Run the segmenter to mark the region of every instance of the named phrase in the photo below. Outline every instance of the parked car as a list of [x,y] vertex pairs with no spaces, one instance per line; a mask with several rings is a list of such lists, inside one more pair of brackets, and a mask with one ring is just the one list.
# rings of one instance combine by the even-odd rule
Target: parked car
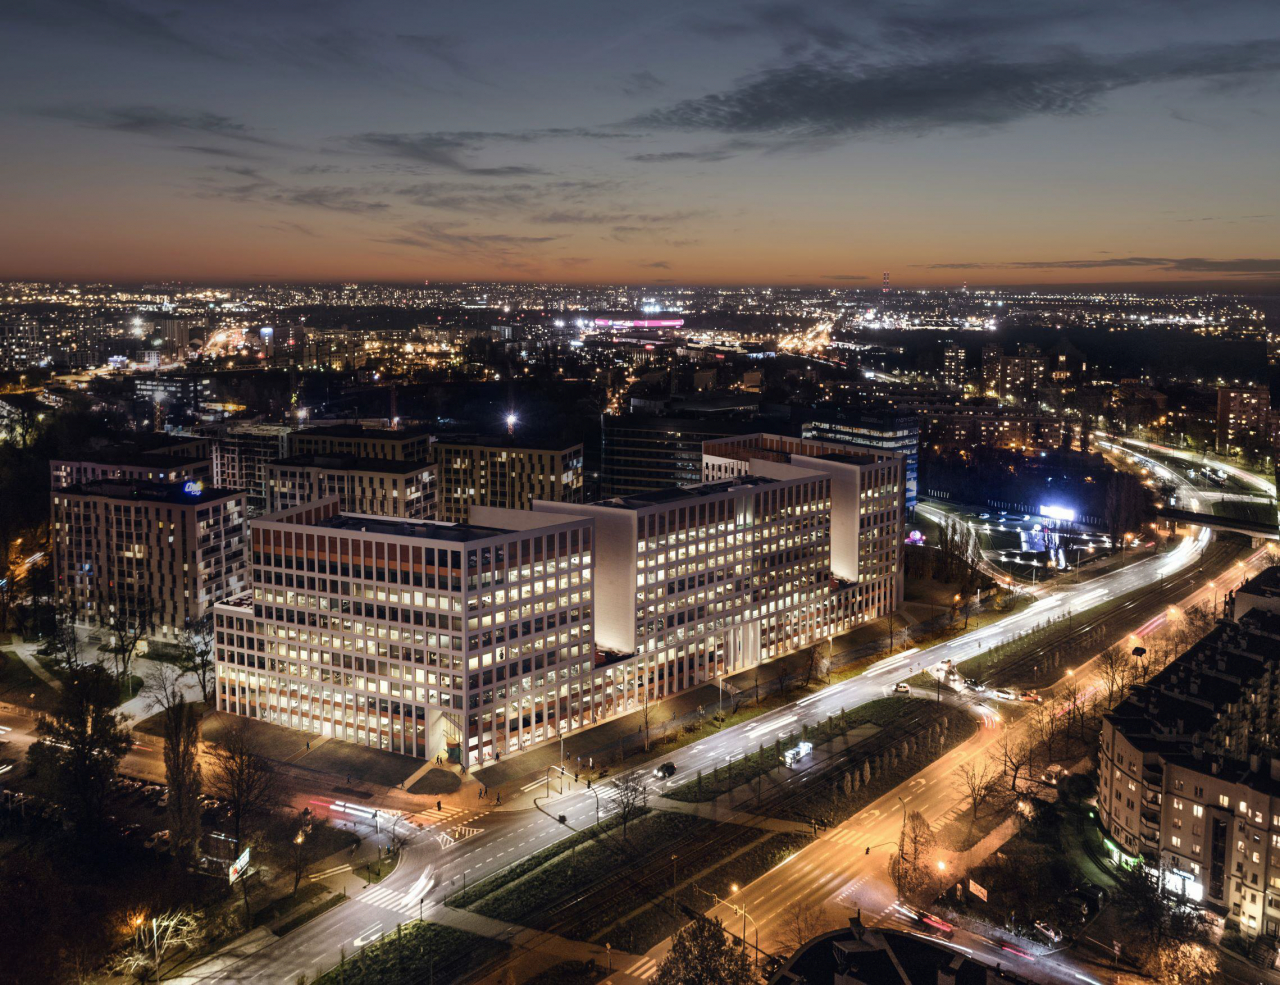
[[167,850],[171,840],[171,834],[169,830],[165,829],[153,833],[144,843],[144,847],[148,849]]
[[899,682],[894,685],[893,689],[894,693],[903,693],[910,694],[911,690],[910,686],[904,682]]
[[1060,943],[1063,939],[1063,933],[1052,925],[1044,921],[1037,920],[1034,925],[1036,931],[1053,943]]
[[1049,765],[1041,775],[1040,779],[1043,782],[1056,787],[1060,779],[1064,777],[1067,772],[1065,768],[1059,764],[1055,763]]
[[1074,890],[1074,895],[1084,899],[1095,912],[1101,909],[1105,903],[1108,895],[1106,889],[1086,881]]
[[1035,690],[1024,690],[1018,694],[1019,701],[1040,703],[1044,700]]
[[654,777],[661,779],[668,779],[678,770],[673,762],[668,761],[657,767],[654,771]]

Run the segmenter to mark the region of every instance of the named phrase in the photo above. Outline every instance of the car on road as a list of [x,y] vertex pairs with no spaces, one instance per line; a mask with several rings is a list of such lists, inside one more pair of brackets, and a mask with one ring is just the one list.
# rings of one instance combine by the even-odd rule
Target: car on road
[[991,514],[984,512],[978,515],[978,518],[985,520],[990,519]]
[[910,694],[911,690],[910,686],[904,682],[899,682],[894,685],[893,689],[894,693],[903,693]]
[[1042,920],[1037,920],[1034,925],[1035,930],[1051,942],[1056,944],[1062,942],[1064,936],[1062,932],[1052,925]]
[[657,767],[654,771],[654,776],[659,779],[667,779],[674,775],[677,769],[673,762],[668,761]]
[[1044,700],[1035,690],[1024,690],[1019,693],[1018,698],[1020,701],[1029,702],[1040,703]]
[[965,678],[963,681],[963,685],[965,689],[979,693],[985,691],[987,687],[983,683],[971,678]]
[[1001,700],[1012,701],[1016,699],[1017,695],[1012,689],[1006,688],[998,688],[993,692],[993,696]]

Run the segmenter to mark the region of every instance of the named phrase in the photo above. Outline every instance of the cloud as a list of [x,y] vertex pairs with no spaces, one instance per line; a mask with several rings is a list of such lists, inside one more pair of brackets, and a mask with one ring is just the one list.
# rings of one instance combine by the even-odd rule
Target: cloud
[[246,125],[223,115],[205,111],[180,112],[153,106],[134,106],[102,107],[78,106],[49,108],[38,111],[39,116],[71,122],[88,128],[167,139],[182,138],[195,134],[260,145],[274,145],[275,142],[262,136]]
[[398,234],[375,240],[387,244],[410,247],[434,254],[479,259],[513,265],[527,262],[529,249],[547,244],[562,238],[558,236],[533,236],[504,233],[486,233],[474,232],[457,223],[418,222],[406,226]]
[[241,149],[206,145],[176,145],[174,149],[201,155],[224,159],[232,159],[248,161],[259,161],[264,160],[263,155],[248,152]]
[[421,133],[417,134],[368,132],[347,138],[344,143],[354,150],[405,159],[427,165],[433,169],[470,175],[491,177],[530,176],[544,173],[540,168],[524,165],[509,165],[493,167],[482,167],[467,163],[463,158],[480,150],[486,140],[505,139],[507,135],[454,133]]
[[864,281],[870,279],[865,275],[841,274],[829,275],[822,275],[821,279],[826,280],[845,282],[854,281]]
[[871,64],[846,58],[817,57],[756,73],[729,90],[682,101],[637,117],[631,124],[668,130],[770,135],[801,140],[845,139],[869,133],[922,133],[946,129],[1002,126],[1028,117],[1073,115],[1089,111],[1111,92],[1141,85],[1182,81],[1207,82],[1274,74],[1280,70],[1280,40],[1263,40],[1243,43],[1168,47],[1116,56],[1094,56],[1075,49],[1060,49],[1033,60],[1017,62],[978,57]]
[[629,96],[644,95],[665,87],[666,83],[648,70],[642,70],[631,73],[627,76],[622,86],[622,92]]
[[669,270],[672,265],[667,261],[655,261],[651,262],[639,264],[641,267],[654,269]]
[[448,68],[460,77],[469,81],[487,84],[460,54],[461,43],[458,39],[447,35],[431,34],[397,34],[396,39],[412,51],[441,64]]
[[573,268],[588,264],[592,262],[592,258],[569,256],[559,258],[559,263],[567,267]]
[[1067,269],[1143,268],[1183,273],[1252,274],[1280,273],[1280,258],[1252,258],[1216,259],[1195,257],[1175,258],[1129,256],[1092,259],[1033,261],[942,263],[928,265],[928,269],[941,270],[986,270],[1019,269],[1034,270]]

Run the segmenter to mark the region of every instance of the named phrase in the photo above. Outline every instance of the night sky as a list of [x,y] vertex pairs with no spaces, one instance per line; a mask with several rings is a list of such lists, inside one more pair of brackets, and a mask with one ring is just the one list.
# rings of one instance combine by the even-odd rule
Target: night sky
[[645,283],[791,283],[878,286],[883,269],[901,286],[1189,281],[1252,282],[1280,279],[1280,3],[1275,0],[964,0],[745,3],[588,0],[365,0],[6,0],[0,6],[0,110],[3,114],[0,278],[249,281],[505,279]]

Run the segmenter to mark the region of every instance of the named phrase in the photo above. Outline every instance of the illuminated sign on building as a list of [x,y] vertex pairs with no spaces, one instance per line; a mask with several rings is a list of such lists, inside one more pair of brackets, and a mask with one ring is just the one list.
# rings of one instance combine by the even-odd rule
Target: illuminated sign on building
[[182,488],[185,495],[200,496],[203,492],[203,482],[198,480],[189,480],[184,483]]

